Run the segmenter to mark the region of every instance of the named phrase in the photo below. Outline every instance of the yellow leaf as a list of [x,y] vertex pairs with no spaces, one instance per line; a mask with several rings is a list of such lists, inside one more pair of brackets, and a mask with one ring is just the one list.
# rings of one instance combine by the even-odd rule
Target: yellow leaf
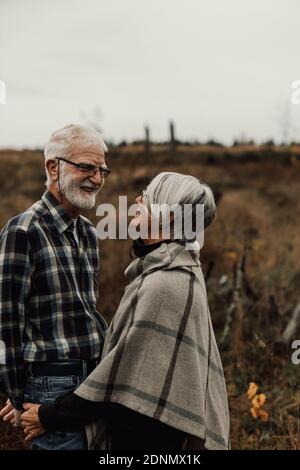
[[249,385],[247,392],[247,396],[250,401],[256,394],[258,387],[254,382],[250,382]]
[[257,408],[261,408],[264,404],[266,400],[266,398],[265,394],[257,394],[259,395],[255,395],[251,402],[253,406],[253,407]]
[[253,418],[257,419],[258,415],[258,411],[259,411],[257,408],[253,407],[250,409],[251,414]]

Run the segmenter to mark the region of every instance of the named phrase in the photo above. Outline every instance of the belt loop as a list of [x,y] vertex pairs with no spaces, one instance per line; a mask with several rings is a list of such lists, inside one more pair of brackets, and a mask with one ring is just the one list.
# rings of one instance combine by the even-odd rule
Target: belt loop
[[83,377],[82,377],[83,379],[87,377],[87,362],[86,360],[82,360],[82,365]]

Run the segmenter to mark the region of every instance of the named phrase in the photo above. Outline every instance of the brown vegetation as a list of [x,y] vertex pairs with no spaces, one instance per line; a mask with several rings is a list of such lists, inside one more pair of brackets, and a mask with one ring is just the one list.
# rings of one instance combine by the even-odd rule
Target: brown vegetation
[[[300,391],[299,393],[300,367],[291,363],[292,350],[281,342],[282,334],[299,300],[300,266],[300,241],[299,232],[300,200],[299,196],[300,174],[299,148],[280,148],[254,146],[227,148],[211,147],[178,147],[175,156],[162,147],[152,148],[152,153],[145,156],[142,146],[131,146],[112,151],[106,158],[113,171],[99,196],[99,201],[117,204],[119,195],[127,195],[130,203],[140,194],[150,179],[160,171],[169,170],[192,174],[211,185],[218,199],[218,218],[207,231],[205,245],[201,253],[202,266],[207,279],[207,287],[212,319],[219,342],[225,371],[230,404],[232,435],[232,448],[237,449],[300,449],[299,420]],[[4,225],[9,218],[25,209],[40,197],[44,189],[43,157],[40,151],[1,151],[0,156],[0,189],[1,197],[0,226]],[[99,310],[107,319],[111,319],[121,298],[124,286],[123,271],[129,261],[130,241],[101,241],[101,260]],[[263,405],[269,417],[265,421],[256,419],[250,411],[251,405],[246,393],[250,382],[257,383],[267,399]],[[6,425],[0,423],[0,448],[22,448],[22,439]],[[92,210],[88,215],[96,225],[98,219]],[[227,321],[228,333],[223,331]]]

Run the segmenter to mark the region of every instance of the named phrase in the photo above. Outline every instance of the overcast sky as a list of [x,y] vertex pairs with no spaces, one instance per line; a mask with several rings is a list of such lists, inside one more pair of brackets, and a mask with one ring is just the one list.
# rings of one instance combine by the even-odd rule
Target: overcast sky
[[300,77],[299,59],[300,55],[300,0],[41,0],[0,0],[0,79],[6,83],[7,92],[6,105],[0,104],[0,147],[30,147],[43,146],[52,131],[68,123],[84,123],[83,114],[92,117],[95,108],[101,108],[100,124],[106,137],[114,140],[142,138],[145,123],[149,123],[152,139],[167,139],[169,118],[174,119],[178,138],[204,140],[212,138],[228,143],[241,135],[261,141],[271,138],[280,140],[284,132],[300,142],[300,105],[290,105],[291,83]]

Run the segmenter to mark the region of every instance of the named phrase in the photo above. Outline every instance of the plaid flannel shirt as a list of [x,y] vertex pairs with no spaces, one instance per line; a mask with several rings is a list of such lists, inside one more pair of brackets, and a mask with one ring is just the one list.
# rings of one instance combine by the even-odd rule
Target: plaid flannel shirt
[[26,376],[26,364],[38,361],[58,361],[72,359],[96,359],[100,357],[107,324],[96,310],[98,287],[99,261],[97,239],[95,229],[89,220],[79,215],[77,222],[79,241],[79,246],[75,241],[73,232],[74,222],[50,191],[46,191],[40,200],[23,213],[11,219],[0,233],[0,346],[2,350],[1,373],[7,394],[16,408],[22,409]]

